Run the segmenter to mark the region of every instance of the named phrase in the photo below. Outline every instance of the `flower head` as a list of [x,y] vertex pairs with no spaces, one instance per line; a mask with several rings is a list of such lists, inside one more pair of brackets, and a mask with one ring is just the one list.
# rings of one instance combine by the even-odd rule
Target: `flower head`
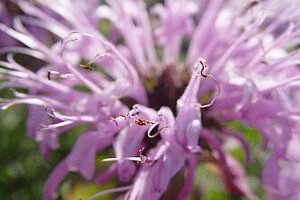
[[[133,185],[116,191],[128,190],[125,199],[159,199],[167,190],[172,178],[187,168],[188,173],[178,198],[185,199],[193,189],[194,175],[198,164],[210,162],[219,167],[221,180],[230,194],[246,196],[250,199],[256,199],[245,179],[245,174],[240,164],[225,151],[226,138],[233,137],[240,142],[246,153],[247,160],[250,161],[249,146],[243,136],[233,131],[228,125],[233,120],[255,128],[263,135],[264,148],[272,150],[272,154],[267,162],[263,178],[271,199],[274,195],[294,197],[296,188],[287,186],[298,182],[299,177],[291,177],[287,170],[299,164],[291,145],[298,136],[299,106],[300,56],[296,42],[300,35],[299,18],[297,0],[291,0],[286,3],[278,1],[256,1],[242,2],[215,0],[209,1],[177,0],[156,3],[148,9],[142,0],[112,0],[107,3],[57,0],[53,3],[43,0],[32,1],[16,0],[11,2],[23,14],[13,18],[13,28],[4,19],[0,25],[0,30],[22,44],[18,46],[1,48],[1,52],[7,54],[7,59],[0,62],[0,76],[4,81],[0,83],[0,88],[13,88],[14,99],[1,99],[1,108],[6,109],[15,104],[29,104],[27,135],[39,143],[42,154],[46,160],[51,156],[51,152],[59,148],[59,136],[80,125],[86,125],[88,129],[79,136],[71,152],[53,171],[44,187],[44,200],[55,199],[57,188],[69,172],[78,172],[87,180],[94,178],[100,184],[117,175],[120,181]],[[114,162],[106,172],[96,175],[95,156],[111,146],[116,157],[102,160]],[[18,58],[15,54],[26,54],[32,63]],[[282,160],[288,164],[281,169],[273,164]],[[209,159],[199,159],[204,151],[208,152]],[[27,93],[19,93],[18,88],[26,89]],[[0,8],[0,16],[7,15],[4,11]]]

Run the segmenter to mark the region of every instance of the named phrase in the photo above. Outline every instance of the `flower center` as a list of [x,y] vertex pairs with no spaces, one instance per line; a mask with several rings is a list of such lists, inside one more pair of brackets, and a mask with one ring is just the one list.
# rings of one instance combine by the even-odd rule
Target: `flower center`
[[157,79],[147,80],[144,81],[145,86],[147,90],[148,98],[149,102],[149,106],[157,110],[159,110],[161,106],[166,106],[170,108],[176,116],[176,107],[177,101],[182,95],[188,83],[190,76],[187,70],[182,70],[180,71],[176,70],[174,66],[168,66],[164,71]]

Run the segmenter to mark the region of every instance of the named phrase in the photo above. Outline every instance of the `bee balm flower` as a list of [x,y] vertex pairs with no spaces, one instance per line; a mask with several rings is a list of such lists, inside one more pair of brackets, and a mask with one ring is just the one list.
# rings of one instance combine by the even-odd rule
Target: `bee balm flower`
[[[75,1],[57,0],[51,4],[44,0],[32,1],[16,0],[12,2],[23,14],[14,16],[12,28],[2,22],[0,26],[1,31],[23,45],[2,48],[1,53],[7,54],[7,59],[0,61],[0,77],[4,80],[0,84],[0,88],[13,88],[14,99],[1,99],[1,108],[6,109],[15,104],[29,104],[27,135],[39,143],[42,154],[46,160],[51,156],[51,152],[59,148],[59,136],[80,125],[86,125],[87,130],[80,135],[71,151],[52,172],[44,188],[44,200],[56,199],[58,188],[69,172],[79,172],[87,181],[93,178],[100,184],[117,175],[120,181],[130,185],[98,193],[95,197],[111,192],[127,191],[123,199],[159,199],[166,193],[174,176],[187,172],[181,191],[174,191],[174,195],[181,199],[187,198],[193,189],[195,173],[197,166],[209,161],[220,169],[220,177],[228,194],[244,196],[252,200],[257,199],[247,183],[242,166],[224,148],[226,138],[232,137],[238,140],[246,153],[247,162],[251,157],[248,143],[241,134],[235,132],[227,125],[234,120],[257,129],[263,136],[264,148],[272,150],[272,154],[266,164],[263,180],[271,199],[276,195],[287,196],[294,193],[297,187],[288,188],[290,175],[285,170],[297,165],[299,160],[293,160],[294,151],[288,149],[298,134],[296,126],[299,122],[299,45],[299,4],[297,0],[285,2],[275,1],[221,1],[166,0],[164,4],[156,3],[148,8],[142,0],[112,0],[105,3],[96,1]],[[95,175],[96,168],[95,157],[109,147],[114,153],[115,158],[106,158],[102,162],[112,162],[111,167],[105,172]],[[283,160],[288,168],[280,169],[273,165]],[[25,61],[16,58],[15,54],[24,54],[29,57]],[[210,159],[200,159],[204,150]],[[19,88],[26,89],[27,93],[20,93]],[[299,177],[293,177],[293,183],[297,183]]]

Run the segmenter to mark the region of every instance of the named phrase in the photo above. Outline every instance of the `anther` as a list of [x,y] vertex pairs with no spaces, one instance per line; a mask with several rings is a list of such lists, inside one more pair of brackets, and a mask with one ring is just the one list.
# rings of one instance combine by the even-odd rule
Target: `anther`
[[75,77],[71,74],[70,73],[62,74],[60,72],[56,71],[50,71],[48,70],[45,76],[48,80],[53,80],[53,78],[62,78],[71,79]]
[[92,65],[94,62],[101,58],[105,57],[106,55],[105,53],[101,54],[97,53],[94,58],[87,63],[85,64],[80,64],[79,66],[84,68],[85,69],[90,70],[88,71],[92,71],[93,70]]
[[209,76],[203,73],[205,67],[206,69],[207,65],[205,62],[205,60],[199,60],[200,65],[201,63],[202,69],[201,67],[201,72],[200,72],[202,77],[206,78]]
[[49,71],[47,71],[47,75],[46,76],[48,80],[51,80],[51,72]]
[[144,152],[145,147],[143,147],[140,149],[139,150],[140,163],[147,163],[151,162],[151,161],[150,157],[143,155],[143,150]]
[[126,120],[126,116],[124,115],[119,115],[119,116],[115,118],[113,117],[110,118],[110,120],[111,120],[115,123],[118,128],[122,128],[127,125],[128,125],[129,121],[128,123],[128,120]]
[[78,38],[74,36],[74,38],[70,38],[72,35],[76,33],[77,32],[71,32],[71,33],[67,35],[64,39],[61,40],[61,52],[62,54],[65,47],[68,43],[77,41],[78,39]]
[[60,73],[56,71],[49,71],[48,69],[46,76],[48,80],[51,80],[52,76],[54,75],[58,76],[56,75],[60,75]]
[[[205,78],[206,78],[210,75],[204,74],[204,69],[208,67],[204,59],[200,58],[197,63],[196,62],[194,66],[193,69],[194,67],[194,72],[196,72],[196,75],[200,75]],[[201,69],[200,67],[201,65]]]
[[259,4],[260,1],[258,0],[253,0],[247,4],[242,11],[242,13],[245,13],[252,8]]
[[140,118],[137,118],[134,120],[135,124],[136,124],[140,126],[143,126],[155,124],[155,122],[148,120]]
[[[217,93],[213,99],[212,99],[210,103],[203,105],[199,104],[200,108],[205,108],[211,106],[213,104],[217,97],[220,93],[220,86],[216,79],[211,75],[209,74],[204,74],[203,72],[206,67],[208,67],[208,66],[205,61],[204,59],[200,58],[197,63],[195,63],[194,67],[194,71],[196,74],[196,76],[198,76],[200,75],[205,78],[209,77],[216,85],[217,87]],[[200,70],[200,66],[201,64],[201,68]]]

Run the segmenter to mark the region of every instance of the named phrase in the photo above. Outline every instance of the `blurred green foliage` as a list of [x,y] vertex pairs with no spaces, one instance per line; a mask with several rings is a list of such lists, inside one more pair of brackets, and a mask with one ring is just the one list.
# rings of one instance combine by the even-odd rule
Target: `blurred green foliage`
[[41,199],[41,193],[44,182],[47,176],[47,172],[41,156],[40,156],[37,144],[32,140],[28,138],[24,135],[25,129],[26,108],[23,106],[15,106],[7,110],[0,112],[0,132],[1,136],[0,141],[0,150],[1,154],[0,165],[0,199],[23,200]]

